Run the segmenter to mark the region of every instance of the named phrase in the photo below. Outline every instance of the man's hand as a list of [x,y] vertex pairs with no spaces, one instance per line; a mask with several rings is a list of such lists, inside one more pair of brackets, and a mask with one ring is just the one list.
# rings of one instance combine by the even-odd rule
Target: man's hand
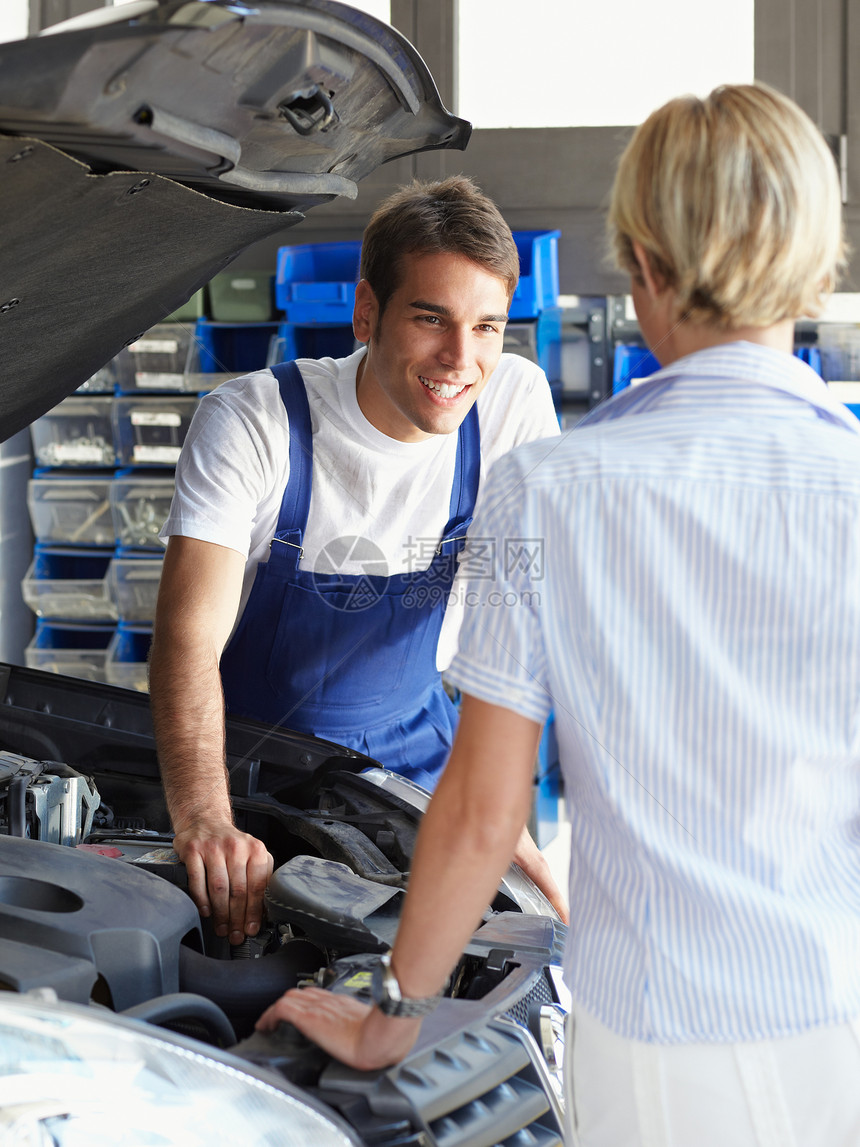
[[292,989],[266,1010],[255,1025],[257,1030],[272,1032],[282,1020],[291,1023],[305,1036],[346,1065],[365,1071],[386,1067],[401,1060],[413,1046],[420,1030],[421,1019],[384,1016],[380,1011],[353,998],[316,988]]
[[513,860],[532,880],[548,900],[566,925],[569,923],[569,908],[566,899],[554,878],[547,862],[528,830],[524,827],[518,841]]
[[262,842],[227,823],[208,824],[198,821],[175,834],[174,847],[187,869],[190,894],[202,916],[213,918],[216,936],[229,936],[230,944],[239,944],[248,936],[257,935],[262,919],[262,896],[273,870],[273,860]]

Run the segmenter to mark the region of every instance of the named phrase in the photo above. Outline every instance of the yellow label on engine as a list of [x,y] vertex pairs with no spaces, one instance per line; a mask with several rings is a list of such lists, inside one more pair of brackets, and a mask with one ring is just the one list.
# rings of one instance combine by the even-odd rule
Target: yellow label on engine
[[344,987],[355,991],[366,990],[370,990],[372,979],[372,972],[356,972],[345,982]]

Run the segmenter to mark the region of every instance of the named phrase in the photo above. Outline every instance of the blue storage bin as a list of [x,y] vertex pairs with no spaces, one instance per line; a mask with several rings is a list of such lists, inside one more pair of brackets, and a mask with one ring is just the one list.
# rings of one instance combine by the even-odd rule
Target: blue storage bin
[[143,471],[131,469],[117,471],[109,486],[109,499],[114,538],[119,546],[127,550],[153,550],[163,553],[164,545],[158,535],[168,515],[174,491],[174,476],[154,471]]
[[[639,379],[647,377],[660,369],[660,364],[653,354],[645,347],[620,343],[616,345],[613,366],[613,395],[628,386],[631,379]],[[822,374],[822,363],[819,349],[813,346],[797,347],[793,353],[818,373]]]
[[200,394],[210,391],[226,380],[263,368],[267,363],[270,344],[278,329],[278,324],[273,322],[223,322],[201,319],[195,326],[194,339],[185,374],[184,390]]
[[153,326],[127,347],[133,366],[129,384],[118,384],[117,393],[162,392],[176,391],[181,392],[184,388],[184,376],[193,338],[192,328],[185,324],[164,322]]
[[198,321],[195,328],[195,338],[197,346],[197,363],[201,372],[214,372],[227,373],[233,377],[263,368],[266,362],[270,339],[277,333],[278,324],[274,322],[244,323],[236,322],[218,322],[204,319]]
[[819,374],[823,376],[821,352],[818,347],[812,346],[803,346],[795,348],[794,352],[795,356],[808,365]]
[[25,650],[25,662],[28,668],[57,673],[89,680],[106,681],[105,667],[108,647],[114,632],[114,626],[90,626],[72,623],[58,623],[40,620],[36,624],[35,635]]
[[291,323],[322,323],[351,324],[361,249],[361,241],[339,242],[285,246],[278,249],[275,285],[276,305]]
[[613,380],[612,393],[616,394],[630,385],[631,379],[639,379],[647,377],[660,369],[660,364],[648,349],[637,345],[617,344],[615,348],[613,366]]
[[117,463],[111,422],[114,397],[98,395],[88,397],[72,395],[29,424],[35,462],[38,467],[112,467]]
[[141,692],[148,692],[148,657],[152,639],[152,626],[132,625],[120,622],[107,648],[105,662],[105,679],[111,684]]
[[126,347],[103,367],[77,388],[75,394],[110,394],[134,388],[134,364],[132,356]]
[[28,508],[34,535],[37,541],[49,544],[95,546],[111,546],[115,543],[109,496],[112,481],[109,474],[80,471],[71,472],[37,468],[28,484],[27,496]]
[[175,466],[199,400],[196,396],[152,396],[137,397],[121,396],[115,398],[112,410],[114,437],[118,459],[122,466]]
[[551,307],[542,311],[537,318],[528,322],[509,322],[505,328],[503,352],[518,354],[541,366],[550,382],[560,381],[561,371],[561,323],[562,312],[560,307]]
[[351,325],[325,326],[316,326],[284,322],[278,327],[277,336],[271,342],[267,366],[300,358],[340,358],[349,356],[357,346]]
[[[351,323],[358,277],[361,246],[360,240],[279,247],[276,274],[276,305],[291,323]],[[510,319],[536,318],[544,308],[558,305],[559,285],[557,244],[561,233],[554,231],[513,231],[520,262],[520,277],[509,312]]]
[[163,554],[144,553],[118,546],[109,566],[107,578],[109,591],[120,622],[149,624],[154,620],[158,591],[163,563]]
[[559,292],[558,253],[557,246],[561,233],[557,230],[547,231],[514,231],[513,235],[520,261],[520,278],[509,311],[509,319],[536,318],[545,308],[558,306]]
[[71,621],[104,621],[117,620],[117,611],[108,589],[107,576],[111,555],[102,550],[68,547],[54,547],[37,544],[31,564],[22,582],[22,593],[27,604],[39,617]]

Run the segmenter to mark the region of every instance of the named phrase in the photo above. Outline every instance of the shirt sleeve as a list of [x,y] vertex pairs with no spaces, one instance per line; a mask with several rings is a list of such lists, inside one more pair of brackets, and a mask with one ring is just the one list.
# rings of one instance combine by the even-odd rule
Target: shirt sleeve
[[465,616],[459,639],[459,650],[447,672],[446,678],[462,691],[543,724],[552,708],[541,618],[541,592],[543,539],[536,518],[529,510],[529,498],[522,468],[515,454],[502,459],[489,474],[483,506],[471,528],[463,559],[468,581]]
[[[496,374],[478,400],[481,431],[482,477],[476,507],[478,515],[485,499],[486,474],[499,459],[515,447],[535,440],[556,439],[560,433],[559,424],[546,375],[540,367],[523,357],[508,353],[502,355]],[[458,644],[468,593],[461,560],[458,568],[437,651],[437,668],[447,675]]]
[[289,442],[286,411],[274,412],[283,424],[277,434],[266,399],[269,381],[256,375],[226,383],[202,399],[191,425],[176,469],[174,498],[160,537],[164,540],[176,534],[214,543],[238,551],[247,559],[251,543],[251,532],[262,505],[286,485],[288,474],[288,447],[280,449],[278,443]]

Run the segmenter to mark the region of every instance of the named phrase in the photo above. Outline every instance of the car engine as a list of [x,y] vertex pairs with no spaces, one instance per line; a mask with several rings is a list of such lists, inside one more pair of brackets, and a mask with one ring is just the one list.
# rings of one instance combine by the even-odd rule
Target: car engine
[[322,741],[245,721],[229,723],[228,752],[236,824],[263,840],[276,861],[265,899],[266,923],[260,934],[233,948],[199,915],[186,890],[186,871],[173,850],[144,698],[137,694],[11,667],[0,670],[0,986],[19,994],[50,987],[62,1001],[105,1008],[231,1052],[308,1090],[345,1117],[368,1141],[397,1144],[450,1142],[433,1124],[456,1117],[473,1133],[472,1120],[496,1122],[462,1090],[502,1089],[495,1102],[509,1105],[513,1131],[531,1127],[532,1142],[558,1143],[557,1076],[547,1065],[560,1038],[561,1011],[552,968],[560,963],[564,928],[529,880],[512,868],[466,950],[438,1010],[424,1023],[420,1042],[408,1060],[373,1079],[343,1067],[286,1027],[274,1037],[253,1032],[259,1014],[289,987],[311,983],[368,999],[371,965],[393,942],[417,829],[428,794],[357,754]]

